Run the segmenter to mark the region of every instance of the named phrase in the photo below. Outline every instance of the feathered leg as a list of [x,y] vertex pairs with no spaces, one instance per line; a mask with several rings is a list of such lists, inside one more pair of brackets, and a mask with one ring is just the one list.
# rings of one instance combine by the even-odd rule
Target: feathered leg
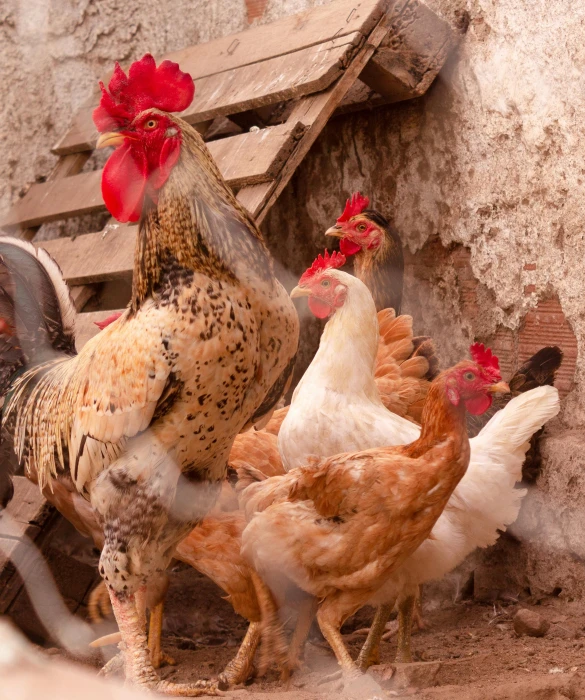
[[378,607],[367,637],[358,657],[357,664],[361,671],[365,672],[370,666],[380,662],[380,643],[385,630],[385,627],[389,619],[394,606],[394,602]]
[[253,660],[259,643],[262,637],[262,622],[250,622],[248,629],[244,638],[236,655],[227,665],[224,670],[219,676],[218,680],[220,689],[225,690],[231,686],[245,682],[252,675],[254,668]]
[[399,626],[398,630],[397,651],[395,661],[397,663],[408,663],[412,662],[411,643],[412,628],[416,599],[416,595],[410,595],[399,602],[398,612]]
[[192,684],[175,684],[159,679],[150,661],[145,630],[145,626],[141,620],[142,615],[138,608],[138,604],[142,606],[140,593],[138,602],[133,594],[119,598],[114,591],[110,590],[110,597],[112,605],[122,638],[122,645],[124,656],[125,673],[127,682],[145,688],[153,690],[163,695],[187,697],[193,697],[205,695],[219,695],[216,685],[206,681],[198,681]]

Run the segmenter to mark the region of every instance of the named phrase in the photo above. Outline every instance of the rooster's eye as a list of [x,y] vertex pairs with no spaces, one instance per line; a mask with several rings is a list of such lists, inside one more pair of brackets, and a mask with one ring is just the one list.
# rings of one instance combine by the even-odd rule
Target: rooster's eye
[[146,129],[150,130],[155,129],[158,123],[155,119],[149,119],[144,126],[145,130]]
[[476,378],[474,373],[472,372],[467,372],[464,374],[464,378],[469,381],[471,381],[475,379]]
[[325,279],[321,282],[321,286],[324,287],[329,287],[330,285],[330,281],[326,279]]
[[362,232],[364,232],[365,231],[367,227],[366,224],[362,223],[357,226],[357,231]]

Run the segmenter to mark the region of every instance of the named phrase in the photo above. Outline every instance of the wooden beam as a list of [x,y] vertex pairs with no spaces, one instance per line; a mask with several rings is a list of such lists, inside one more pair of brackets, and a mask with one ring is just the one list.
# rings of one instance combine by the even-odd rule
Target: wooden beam
[[[292,151],[304,129],[302,125],[290,120],[285,124],[208,143],[211,154],[229,185],[235,188],[271,180],[276,176]],[[105,209],[101,193],[101,171],[93,171],[51,182],[33,185],[28,192],[8,213],[2,224],[5,228],[28,227],[55,220],[64,219]]]
[[[213,118],[250,110],[326,89],[341,74],[343,63],[363,38],[362,33],[354,32],[323,44],[318,44],[299,51],[241,67],[201,79],[197,83],[195,97],[191,105],[180,116],[190,123],[199,123]],[[98,135],[92,120],[93,105],[84,109],[77,114],[69,131],[53,149],[55,154],[64,154],[93,148]]]
[[332,86],[323,92],[301,99],[288,118],[295,123],[299,121],[307,128],[305,134],[298,144],[294,152],[272,185],[269,193],[256,217],[258,224],[262,223],[268,212],[321,132],[327,122],[375,52],[390,31],[394,33],[401,30],[402,24],[409,22],[407,8],[418,0],[395,0],[384,16],[379,22],[339,80]]
[[440,71],[454,42],[454,35],[448,23],[441,19],[421,2],[414,2],[409,9],[409,22],[402,27],[400,31],[391,33],[381,44],[361,73],[360,79],[373,90],[383,96],[388,103],[414,98],[424,94]]

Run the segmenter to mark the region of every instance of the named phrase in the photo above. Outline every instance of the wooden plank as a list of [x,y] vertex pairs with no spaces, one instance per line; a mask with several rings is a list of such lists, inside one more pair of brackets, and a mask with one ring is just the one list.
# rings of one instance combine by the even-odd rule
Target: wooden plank
[[104,310],[100,311],[78,314],[76,318],[76,347],[79,352],[86,342],[96,335],[100,330],[94,323],[105,320],[117,311],[114,310]]
[[399,31],[391,33],[382,43],[364,69],[360,77],[362,81],[375,91],[385,97],[389,103],[414,98],[424,94],[440,71],[454,42],[454,35],[448,23],[441,19],[421,2],[414,2],[409,9],[409,22],[404,24]]
[[273,181],[243,188],[238,192],[237,197],[240,204],[247,209],[251,216],[255,218],[265,202],[273,186]]
[[[306,49],[227,71],[198,81],[194,100],[188,109],[180,115],[189,123],[199,123],[216,117],[249,110],[326,89],[341,74],[342,68],[364,37],[360,32],[354,32],[348,35],[334,39],[326,44],[318,44]],[[69,131],[53,149],[55,154],[64,154],[93,148],[98,135],[91,117],[93,105],[83,109],[77,114]]]
[[410,3],[418,0],[394,0],[386,15],[379,22],[340,79],[332,86],[321,93],[301,99],[288,118],[294,122],[300,121],[308,129],[272,186],[271,190],[256,218],[260,226],[268,212],[321,132],[328,120],[356,80],[378,47],[389,33],[400,31],[403,23],[408,22],[408,10]]
[[137,227],[128,225],[109,225],[103,232],[81,235],[74,239],[62,238],[41,242],[37,244],[49,252],[59,265],[65,280],[71,285],[86,284],[131,277],[134,264],[134,255]]
[[[208,143],[211,154],[228,183],[233,187],[255,184],[273,179],[279,172],[303,131],[303,127],[289,119],[288,123]],[[64,219],[105,209],[101,193],[101,171],[92,171],[53,182],[33,185],[28,192],[8,213],[2,224],[5,228],[28,227],[55,220]]]

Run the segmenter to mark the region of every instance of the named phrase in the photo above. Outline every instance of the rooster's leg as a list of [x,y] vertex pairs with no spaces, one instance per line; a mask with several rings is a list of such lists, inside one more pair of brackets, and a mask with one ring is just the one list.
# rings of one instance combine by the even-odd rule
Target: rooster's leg
[[317,611],[317,600],[313,597],[302,600],[295,628],[290,643],[288,655],[288,663],[291,670],[299,668],[302,660],[305,645],[309,632]]
[[262,622],[250,622],[248,629],[245,636],[235,657],[229,662],[224,670],[219,677],[219,686],[222,691],[232,686],[245,682],[252,674],[254,667],[253,662],[255,653],[262,636]]
[[365,672],[371,665],[380,663],[380,644],[382,636],[384,633],[386,624],[394,607],[394,603],[390,603],[378,607],[367,637],[358,657],[357,662],[358,667]]
[[287,645],[282,626],[280,622],[278,606],[270,590],[255,571],[251,571],[251,576],[257,596],[262,618],[262,642],[258,675],[263,676],[273,662],[281,669],[281,679],[286,680],[289,676]]
[[[124,656],[126,681],[145,689],[150,689],[164,695],[191,697],[205,695],[218,695],[217,686],[206,681],[199,681],[193,684],[174,684],[159,679],[150,661],[145,630],[145,626],[141,620],[142,616],[138,609],[136,598],[133,594],[119,598],[111,589],[110,594],[112,605],[122,638],[122,645]],[[141,604],[141,592],[138,597]]]
[[151,663],[156,670],[164,663],[171,666],[176,665],[176,661],[169,655],[162,650],[162,642],[161,644],[164,606],[164,600],[156,604],[150,613],[150,617],[148,637],[148,646],[150,653]]
[[412,662],[411,646],[411,639],[413,618],[413,614],[415,606],[415,596],[411,595],[400,601],[398,610],[399,614],[399,624],[397,646],[397,651],[395,661],[397,663],[408,663]]

